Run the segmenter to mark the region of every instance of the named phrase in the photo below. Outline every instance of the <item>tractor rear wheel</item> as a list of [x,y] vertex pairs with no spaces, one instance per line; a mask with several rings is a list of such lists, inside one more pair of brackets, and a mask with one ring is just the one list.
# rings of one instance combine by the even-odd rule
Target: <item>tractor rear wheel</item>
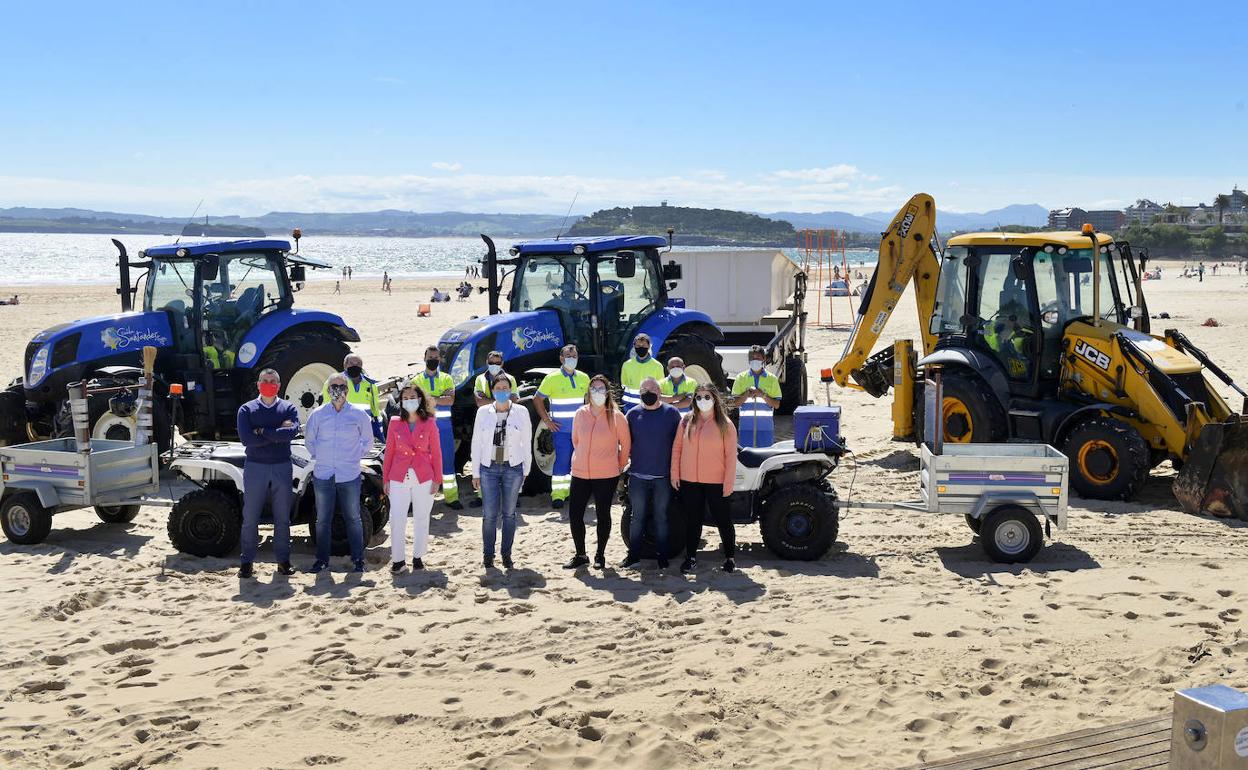
[[[254,368],[256,374],[266,368],[273,368],[281,378],[282,397],[292,402],[298,410],[301,422],[305,424],[310,413],[316,406],[329,376],[342,370],[342,362],[350,350],[348,345],[329,331],[316,329],[286,333],[269,345]],[[257,388],[254,380],[249,387],[248,399],[256,397]]]
[[167,529],[170,540],[179,552],[202,557],[224,557],[229,555],[239,543],[242,521],[239,497],[216,488],[207,487],[190,492],[177,501],[170,512]]
[[838,512],[831,497],[814,484],[805,483],[781,487],[761,503],[760,528],[764,544],[781,559],[809,561],[821,558],[835,542],[839,530]]
[[1062,449],[1070,461],[1070,484],[1080,496],[1091,499],[1122,500],[1133,498],[1146,481],[1150,466],[1150,455],[1147,443],[1135,428],[1121,420],[1104,416],[1095,416],[1082,421],[1070,431]]
[[685,374],[699,384],[713,383],[721,392],[726,392],[727,380],[723,371],[722,359],[712,343],[703,337],[692,334],[676,334],[666,340],[659,355],[659,360],[666,369],[668,360],[673,357],[680,357],[684,362]]

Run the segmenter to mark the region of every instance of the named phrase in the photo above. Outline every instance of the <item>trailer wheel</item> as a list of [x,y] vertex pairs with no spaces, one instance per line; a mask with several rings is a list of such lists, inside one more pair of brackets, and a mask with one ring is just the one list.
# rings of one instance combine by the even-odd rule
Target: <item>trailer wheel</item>
[[97,516],[101,521],[111,524],[120,524],[132,522],[137,516],[141,507],[137,505],[130,505],[108,506],[98,505],[93,508]]
[[806,405],[808,396],[807,372],[805,363],[797,356],[789,356],[785,362],[785,380],[781,384],[781,402],[776,414],[785,415],[791,415],[797,407]]
[[[350,548],[345,521],[336,510],[330,524],[331,543],[330,548],[331,556],[345,556],[350,554]],[[368,549],[377,535],[373,522],[374,518],[372,512],[361,504],[360,513],[364,547]],[[314,517],[308,524],[309,538],[314,547],[317,543],[316,522]]]
[[980,534],[981,545],[987,556],[994,561],[1001,563],[1024,563],[1030,561],[1039,551],[1043,544],[1043,533],[1038,519],[1032,512],[1018,506],[1000,506],[984,517]]
[[781,559],[810,561],[820,559],[835,542],[839,528],[838,513],[831,497],[812,484],[798,484],[780,488],[761,503],[760,527],[764,544]]
[[[631,541],[632,510],[625,485],[623,496],[623,509],[620,521],[621,538],[631,554],[638,558],[649,559],[657,558],[658,547],[653,518],[648,521],[640,543],[634,544]],[[678,555],[685,549],[685,522],[683,512],[673,492],[667,512],[668,534],[668,559]]]
[[40,502],[36,493],[32,491],[17,491],[7,496],[0,504],[0,527],[10,542],[23,545],[33,545],[42,542],[47,536],[51,529],[52,514]]
[[167,527],[170,540],[179,552],[201,557],[224,557],[232,553],[239,541],[242,521],[239,497],[215,488],[204,488],[190,492],[175,503],[170,513]]
[[550,492],[555,455],[553,435],[541,421],[534,403],[535,397],[528,397],[520,400],[530,417],[532,428],[532,444],[533,460],[530,473],[524,481],[521,491],[523,495],[536,495]]
[[981,533],[983,521],[982,518],[976,518],[969,514],[965,514],[964,516],[967,526],[971,529],[974,534],[978,535]]

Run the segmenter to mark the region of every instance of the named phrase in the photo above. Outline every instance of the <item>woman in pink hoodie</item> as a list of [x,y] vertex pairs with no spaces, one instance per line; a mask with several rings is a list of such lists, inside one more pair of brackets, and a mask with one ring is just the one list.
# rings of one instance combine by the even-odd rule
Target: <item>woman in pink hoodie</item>
[[735,528],[730,516],[728,498],[732,493],[736,470],[737,430],[728,417],[719,391],[712,384],[699,384],[694,393],[694,410],[683,418],[672,452],[671,484],[678,491],[686,525],[686,558],[681,566],[681,572],[687,574],[696,569],[696,551],[700,542],[705,512],[709,509],[718,529],[725,558],[723,569],[727,572],[735,571]]
[[569,519],[576,552],[573,558],[564,565],[564,569],[576,569],[589,563],[585,546],[586,531],[584,517],[590,497],[594,499],[597,521],[597,545],[594,567],[605,569],[605,550],[611,530],[610,507],[622,472],[627,465],[631,446],[631,436],[626,418],[617,407],[610,392],[609,381],[601,374],[591,378],[585,405],[574,414],[572,436],[573,449],[571,486],[569,496]]

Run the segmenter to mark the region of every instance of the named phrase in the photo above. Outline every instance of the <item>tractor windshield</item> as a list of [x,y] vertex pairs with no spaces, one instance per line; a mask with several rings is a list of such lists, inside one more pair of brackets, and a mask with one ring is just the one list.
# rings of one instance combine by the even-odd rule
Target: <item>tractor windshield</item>
[[161,261],[156,263],[147,278],[144,310],[149,311],[169,310],[180,313],[185,312],[192,304],[194,297],[194,278],[195,266],[193,261]]
[[583,257],[570,255],[538,256],[528,258],[523,270],[519,271],[515,279],[515,310],[528,311],[547,307],[571,313],[576,316],[589,314],[589,281],[586,262]]

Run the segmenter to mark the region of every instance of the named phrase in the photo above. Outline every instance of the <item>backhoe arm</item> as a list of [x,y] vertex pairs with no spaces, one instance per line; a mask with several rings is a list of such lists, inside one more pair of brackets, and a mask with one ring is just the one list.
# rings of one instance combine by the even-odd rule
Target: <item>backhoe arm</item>
[[[939,263],[931,244],[935,229],[936,210],[933,198],[929,195],[921,193],[913,196],[898,213],[882,235],[877,266],[864,295],[851,333],[841,358],[833,368],[833,377],[840,387],[848,386],[851,377],[862,387],[864,378],[862,368],[905,290],[906,284],[913,280],[924,352],[931,352],[936,340],[927,327],[935,305]],[[863,388],[875,395],[883,395],[876,386]]]

